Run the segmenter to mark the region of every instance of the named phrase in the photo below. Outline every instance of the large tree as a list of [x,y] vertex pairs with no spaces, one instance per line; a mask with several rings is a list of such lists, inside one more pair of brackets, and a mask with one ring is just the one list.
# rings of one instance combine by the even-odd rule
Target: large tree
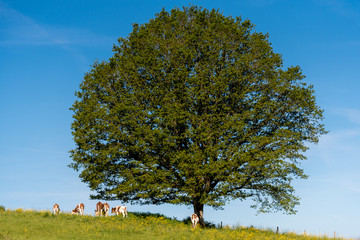
[[254,31],[254,25],[249,21],[225,16],[217,10],[210,11],[194,6],[168,11],[163,10],[146,24],[133,24],[133,30],[128,37],[119,39],[113,49],[114,55],[107,61],[95,63],[85,77],[76,94],[78,98],[73,105],[74,117],[72,132],[76,146],[71,152],[73,162],[69,165],[80,173],[80,177],[96,194],[90,196],[94,199],[119,200],[126,202],[145,204],[160,204],[164,203],[192,205],[195,213],[201,216],[204,205],[220,208],[230,200],[252,198],[260,211],[282,210],[287,213],[295,213],[294,207],[300,202],[292,186],[293,178],[307,178],[301,167],[301,161],[305,159],[304,153],[308,148],[308,143],[316,143],[325,130],[322,124],[322,111],[316,103],[313,87],[305,82],[299,66],[284,69],[281,55],[274,52],[268,39],[268,35]]

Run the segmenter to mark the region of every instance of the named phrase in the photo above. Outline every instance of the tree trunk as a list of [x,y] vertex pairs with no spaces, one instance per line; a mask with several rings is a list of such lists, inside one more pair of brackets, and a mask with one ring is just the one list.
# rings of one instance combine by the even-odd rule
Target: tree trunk
[[203,228],[205,225],[203,216],[203,212],[204,204],[196,203],[193,204],[194,209],[194,213],[197,214],[198,218],[199,216],[199,223]]

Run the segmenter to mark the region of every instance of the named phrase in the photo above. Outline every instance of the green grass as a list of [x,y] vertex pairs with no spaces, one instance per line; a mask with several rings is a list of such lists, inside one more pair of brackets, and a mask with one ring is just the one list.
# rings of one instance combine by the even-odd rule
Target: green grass
[[128,218],[124,218],[116,216],[106,217],[80,216],[62,213],[58,215],[54,215],[50,212],[46,211],[37,211],[17,209],[13,211],[9,210],[4,211],[0,211],[0,239],[14,240],[29,239],[62,239],[66,240],[77,239],[92,239],[96,240],[117,239],[125,240],[144,239],[150,240],[153,239],[192,239],[206,240],[217,239],[251,239],[278,240],[282,239],[287,240],[303,240],[331,239],[324,237],[306,236],[289,233],[283,234],[277,234],[272,231],[240,227],[236,229],[219,229],[214,227],[203,229],[199,228],[193,229],[187,222],[170,219],[158,214],[152,215],[153,214],[130,213]]

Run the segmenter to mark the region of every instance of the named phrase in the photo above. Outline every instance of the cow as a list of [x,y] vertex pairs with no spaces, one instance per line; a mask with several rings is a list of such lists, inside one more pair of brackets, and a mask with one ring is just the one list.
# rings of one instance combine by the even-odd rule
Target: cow
[[96,205],[95,216],[101,216],[103,215],[108,216],[109,214],[110,207],[108,203],[104,203],[104,204],[100,202],[99,201]]
[[191,216],[192,227],[195,228],[198,222],[199,222],[199,218],[197,214],[193,213]]
[[56,202],[53,207],[53,213],[55,214],[59,214],[60,210],[59,206]]
[[84,205],[83,203],[79,203],[75,208],[76,209],[72,210],[71,214],[73,215],[77,214],[75,215],[81,214],[79,215],[83,215],[84,211]]
[[96,205],[95,216],[102,216],[104,204],[100,202],[99,201]]
[[116,206],[114,209],[113,207],[111,213],[115,213],[117,215],[122,214],[124,219],[125,215],[127,218],[128,214],[127,211],[127,207],[125,206]]
[[104,203],[103,206],[103,211],[105,215],[106,216],[104,217],[109,216],[110,207],[108,203]]

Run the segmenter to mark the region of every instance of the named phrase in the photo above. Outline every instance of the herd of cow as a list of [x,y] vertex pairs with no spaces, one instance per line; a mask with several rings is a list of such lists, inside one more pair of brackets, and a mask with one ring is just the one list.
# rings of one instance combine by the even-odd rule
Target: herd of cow
[[[108,203],[104,203],[98,202],[96,205],[95,216],[107,216],[109,215],[110,207]],[[117,207],[111,209],[111,213],[113,213],[117,215],[122,214],[124,219],[128,215],[126,206],[115,206]],[[73,215],[83,215],[84,211],[84,205],[83,203],[79,203],[71,213]],[[195,213],[191,215],[191,221],[194,229],[199,221],[199,217]],[[56,202],[53,207],[53,212],[54,214],[58,214],[60,212],[60,208],[58,204]]]
[[[108,203],[104,203],[98,202],[96,205],[95,216],[107,216],[109,215],[110,207]],[[117,215],[122,214],[124,219],[128,215],[126,206],[115,206],[117,207],[111,209],[111,213],[113,213]],[[83,215],[84,213],[84,205],[83,203],[79,203],[71,213],[73,215]],[[53,212],[54,214],[58,214],[60,212],[60,208],[58,204],[56,202],[53,207]]]

